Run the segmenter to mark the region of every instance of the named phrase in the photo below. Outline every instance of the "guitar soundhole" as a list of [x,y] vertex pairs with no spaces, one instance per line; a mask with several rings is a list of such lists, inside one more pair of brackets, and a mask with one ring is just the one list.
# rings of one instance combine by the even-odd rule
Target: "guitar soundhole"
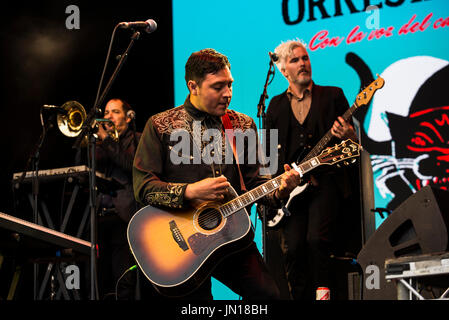
[[202,228],[206,230],[211,230],[219,226],[222,220],[222,217],[220,213],[217,209],[211,208],[207,208],[200,213],[198,217],[198,225]]

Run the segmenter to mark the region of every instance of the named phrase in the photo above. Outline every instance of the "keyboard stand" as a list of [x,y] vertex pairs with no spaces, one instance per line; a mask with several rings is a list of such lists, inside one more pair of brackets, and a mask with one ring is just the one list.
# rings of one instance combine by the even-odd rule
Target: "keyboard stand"
[[397,286],[397,294],[398,300],[427,300],[420,292],[418,288],[419,284],[435,284],[439,287],[448,287],[436,300],[449,300],[449,252],[436,253],[388,259],[385,262],[385,267],[386,273],[385,277],[387,281],[395,281]]
[[[82,185],[87,175],[87,170],[83,166],[79,166],[74,169],[66,168],[39,171],[39,175],[40,185],[67,180],[67,185],[73,185],[72,189],[67,191],[70,196],[63,215],[59,223],[59,229],[55,224],[52,218],[58,216],[51,214],[44,197],[38,197],[38,207],[37,211],[38,224],[60,232],[65,233],[67,228]],[[67,290],[65,283],[67,275],[63,272],[68,263],[59,261],[55,256],[54,261],[46,261],[45,271],[44,275],[39,269],[43,262],[35,262],[35,277],[39,276],[42,280],[36,283],[37,289],[35,300],[51,299],[80,300],[80,294],[77,289]],[[76,237],[81,238],[84,232],[86,224],[84,220],[81,220],[81,224],[77,229]],[[28,200],[34,213],[34,200],[31,190],[27,195]],[[16,189],[18,189],[18,179],[23,173],[18,173],[13,175],[13,183]],[[29,184],[32,176],[27,172],[21,185]],[[87,208],[90,202],[86,198]],[[58,196],[53,198],[59,200]],[[50,289],[50,294],[47,289]]]
[[[75,289],[67,290],[65,281],[68,279],[62,271],[68,262],[79,261],[83,259],[87,261],[91,246],[90,242],[86,241],[40,225],[0,212],[0,227],[17,233],[19,235],[12,237],[3,239],[3,243],[5,249],[19,254],[36,265],[44,263],[48,263],[47,270],[39,290],[39,294],[35,297],[38,301],[43,299],[48,282],[50,279],[50,299],[58,299],[63,295],[66,300],[70,300],[71,293],[75,299],[79,301],[80,297],[79,292]],[[14,299],[14,294],[20,275],[20,266],[14,274],[13,281],[8,296],[8,300]],[[61,257],[55,256],[55,252],[67,252],[71,254],[64,257],[61,253]],[[58,291],[55,291],[56,287],[56,280],[59,284]],[[42,255],[48,256],[48,258],[42,258]]]
[[[66,232],[73,209],[80,192],[81,186],[88,185],[89,177],[89,168],[84,165],[70,167],[42,170],[38,172],[39,183],[43,184],[54,181],[65,181],[62,179],[67,179],[67,183],[74,184],[70,197],[59,227],[59,231],[63,233]],[[50,261],[48,263],[38,294],[36,291],[36,299],[40,300],[44,298],[45,290],[49,284],[53,288],[55,282],[59,282],[59,288],[57,293],[52,292],[52,298],[59,299],[63,295],[66,300],[69,300],[70,292],[66,290],[64,273],[60,271],[64,263]],[[115,180],[106,176],[100,172],[96,172],[96,183],[98,190],[95,209],[99,207],[100,197],[100,193],[105,193],[123,188],[123,186]],[[43,197],[39,197],[39,201],[37,213],[38,224],[47,226],[52,229],[56,230],[55,224],[52,219]],[[88,195],[80,223],[76,232],[76,237],[81,238],[90,222],[90,204]],[[34,171],[13,173],[12,183],[15,189],[19,189],[20,185],[30,184],[34,176]],[[29,202],[34,213],[34,201],[32,191],[27,194]],[[75,299],[79,298],[78,292],[72,290],[75,294]],[[37,274],[37,264],[35,273]],[[23,180],[20,179],[24,176]]]

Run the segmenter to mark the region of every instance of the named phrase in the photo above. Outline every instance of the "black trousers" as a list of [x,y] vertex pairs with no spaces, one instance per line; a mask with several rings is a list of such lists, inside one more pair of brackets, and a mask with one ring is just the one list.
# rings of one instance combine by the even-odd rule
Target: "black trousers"
[[332,295],[331,260],[330,256],[334,249],[337,217],[342,205],[342,197],[332,177],[330,176],[320,179],[319,187],[311,186],[293,200],[290,207],[291,216],[287,218],[281,232],[281,248],[284,253],[286,274],[292,298],[296,300],[310,300],[315,299],[315,292],[317,287],[329,287]]
[[[279,299],[280,293],[276,283],[268,271],[262,257],[257,248],[254,241],[249,247],[241,251],[231,254],[219,263],[212,273],[212,276],[224,284],[237,294],[241,296],[243,300],[274,300]],[[190,294],[181,298],[187,300],[191,299],[208,300],[214,299],[211,292],[211,280],[209,276],[199,288]]]

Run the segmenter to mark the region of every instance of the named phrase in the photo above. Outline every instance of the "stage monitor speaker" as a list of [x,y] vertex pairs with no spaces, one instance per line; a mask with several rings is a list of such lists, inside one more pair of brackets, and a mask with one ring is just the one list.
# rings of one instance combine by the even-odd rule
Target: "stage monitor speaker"
[[[360,252],[357,259],[364,273],[363,290],[363,300],[397,300],[397,293],[395,283],[385,281],[385,260],[398,257],[446,251],[448,247],[449,205],[449,192],[426,186],[411,196],[392,212],[369,239]],[[378,282],[372,280],[377,269],[379,277]]]

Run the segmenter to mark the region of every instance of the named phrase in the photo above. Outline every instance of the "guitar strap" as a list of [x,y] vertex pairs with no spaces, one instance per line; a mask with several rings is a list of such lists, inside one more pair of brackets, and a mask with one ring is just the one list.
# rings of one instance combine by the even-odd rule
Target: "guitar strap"
[[228,113],[225,113],[221,118],[225,131],[225,133],[230,144],[231,145],[236,162],[239,174],[241,189],[243,192],[247,192],[247,191],[240,168],[238,157],[236,150],[235,142],[234,129],[230,120]]

